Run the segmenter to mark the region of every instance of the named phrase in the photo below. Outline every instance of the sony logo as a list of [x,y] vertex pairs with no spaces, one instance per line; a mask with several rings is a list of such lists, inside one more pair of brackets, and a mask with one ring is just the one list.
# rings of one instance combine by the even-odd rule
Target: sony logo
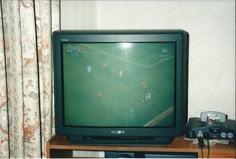
[[113,130],[112,129],[111,134],[121,135],[125,134],[125,131],[121,130]]

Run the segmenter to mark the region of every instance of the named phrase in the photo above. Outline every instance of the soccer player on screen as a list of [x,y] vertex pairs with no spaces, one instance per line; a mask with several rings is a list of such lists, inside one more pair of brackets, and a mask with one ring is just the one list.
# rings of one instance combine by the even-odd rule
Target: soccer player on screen
[[99,110],[97,109],[101,108],[101,99],[103,95],[102,92],[98,92],[97,95],[97,99],[98,105],[96,109]]
[[151,98],[151,93],[146,93],[146,100],[150,100]]
[[92,69],[92,66],[91,65],[87,65],[87,71],[90,73]]
[[119,75],[121,78],[123,76],[123,72],[124,71],[120,70]]
[[100,100],[103,94],[101,93],[103,92],[98,92],[97,96],[98,100]]
[[142,81],[140,85],[142,86],[140,87],[147,88],[148,85],[146,81]]

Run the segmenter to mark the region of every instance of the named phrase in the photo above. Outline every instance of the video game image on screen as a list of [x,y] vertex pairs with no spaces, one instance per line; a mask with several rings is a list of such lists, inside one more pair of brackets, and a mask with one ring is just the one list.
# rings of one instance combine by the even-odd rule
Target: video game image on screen
[[64,124],[72,126],[111,127],[162,127],[170,127],[174,125],[175,81],[175,52],[176,47],[174,42],[157,43],[155,42],[150,43],[141,42],[121,43],[117,42],[103,43],[81,43],[63,42],[63,56],[62,60],[63,64],[63,81],[64,103],[66,106],[64,112],[65,119]]

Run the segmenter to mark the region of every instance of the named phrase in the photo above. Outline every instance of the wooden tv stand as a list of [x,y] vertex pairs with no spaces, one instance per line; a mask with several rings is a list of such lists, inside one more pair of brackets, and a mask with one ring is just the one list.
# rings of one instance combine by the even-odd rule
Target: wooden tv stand
[[[202,154],[201,150],[197,144],[192,144],[192,141],[188,141],[183,138],[185,137],[181,137],[175,138],[175,139],[171,144],[163,146],[93,146],[74,144],[70,144],[65,136],[52,136],[50,140],[47,142],[46,149],[46,157],[49,158],[72,158],[73,156],[73,151],[84,151],[97,152],[101,151],[108,152],[110,151],[115,152],[143,152],[156,154],[160,153],[164,154],[173,153],[179,154],[177,153],[191,153],[197,155],[198,158],[202,158]],[[210,146],[210,158],[236,158],[236,156],[235,143],[231,143],[228,145],[223,145],[217,144],[213,146]],[[208,150],[206,145],[203,149],[203,157],[206,158],[207,156]]]

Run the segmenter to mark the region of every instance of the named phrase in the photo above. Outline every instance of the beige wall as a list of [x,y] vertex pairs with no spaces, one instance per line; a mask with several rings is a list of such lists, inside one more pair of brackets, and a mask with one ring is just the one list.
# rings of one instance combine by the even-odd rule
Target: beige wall
[[109,0],[86,1],[62,0],[62,29],[183,29],[189,32],[190,36],[189,76],[189,117],[199,116],[200,112],[212,110],[224,112],[228,114],[230,118],[235,119],[235,7],[234,0],[189,0],[171,0],[167,1],[155,0],[137,1],[133,0],[107,1]]

